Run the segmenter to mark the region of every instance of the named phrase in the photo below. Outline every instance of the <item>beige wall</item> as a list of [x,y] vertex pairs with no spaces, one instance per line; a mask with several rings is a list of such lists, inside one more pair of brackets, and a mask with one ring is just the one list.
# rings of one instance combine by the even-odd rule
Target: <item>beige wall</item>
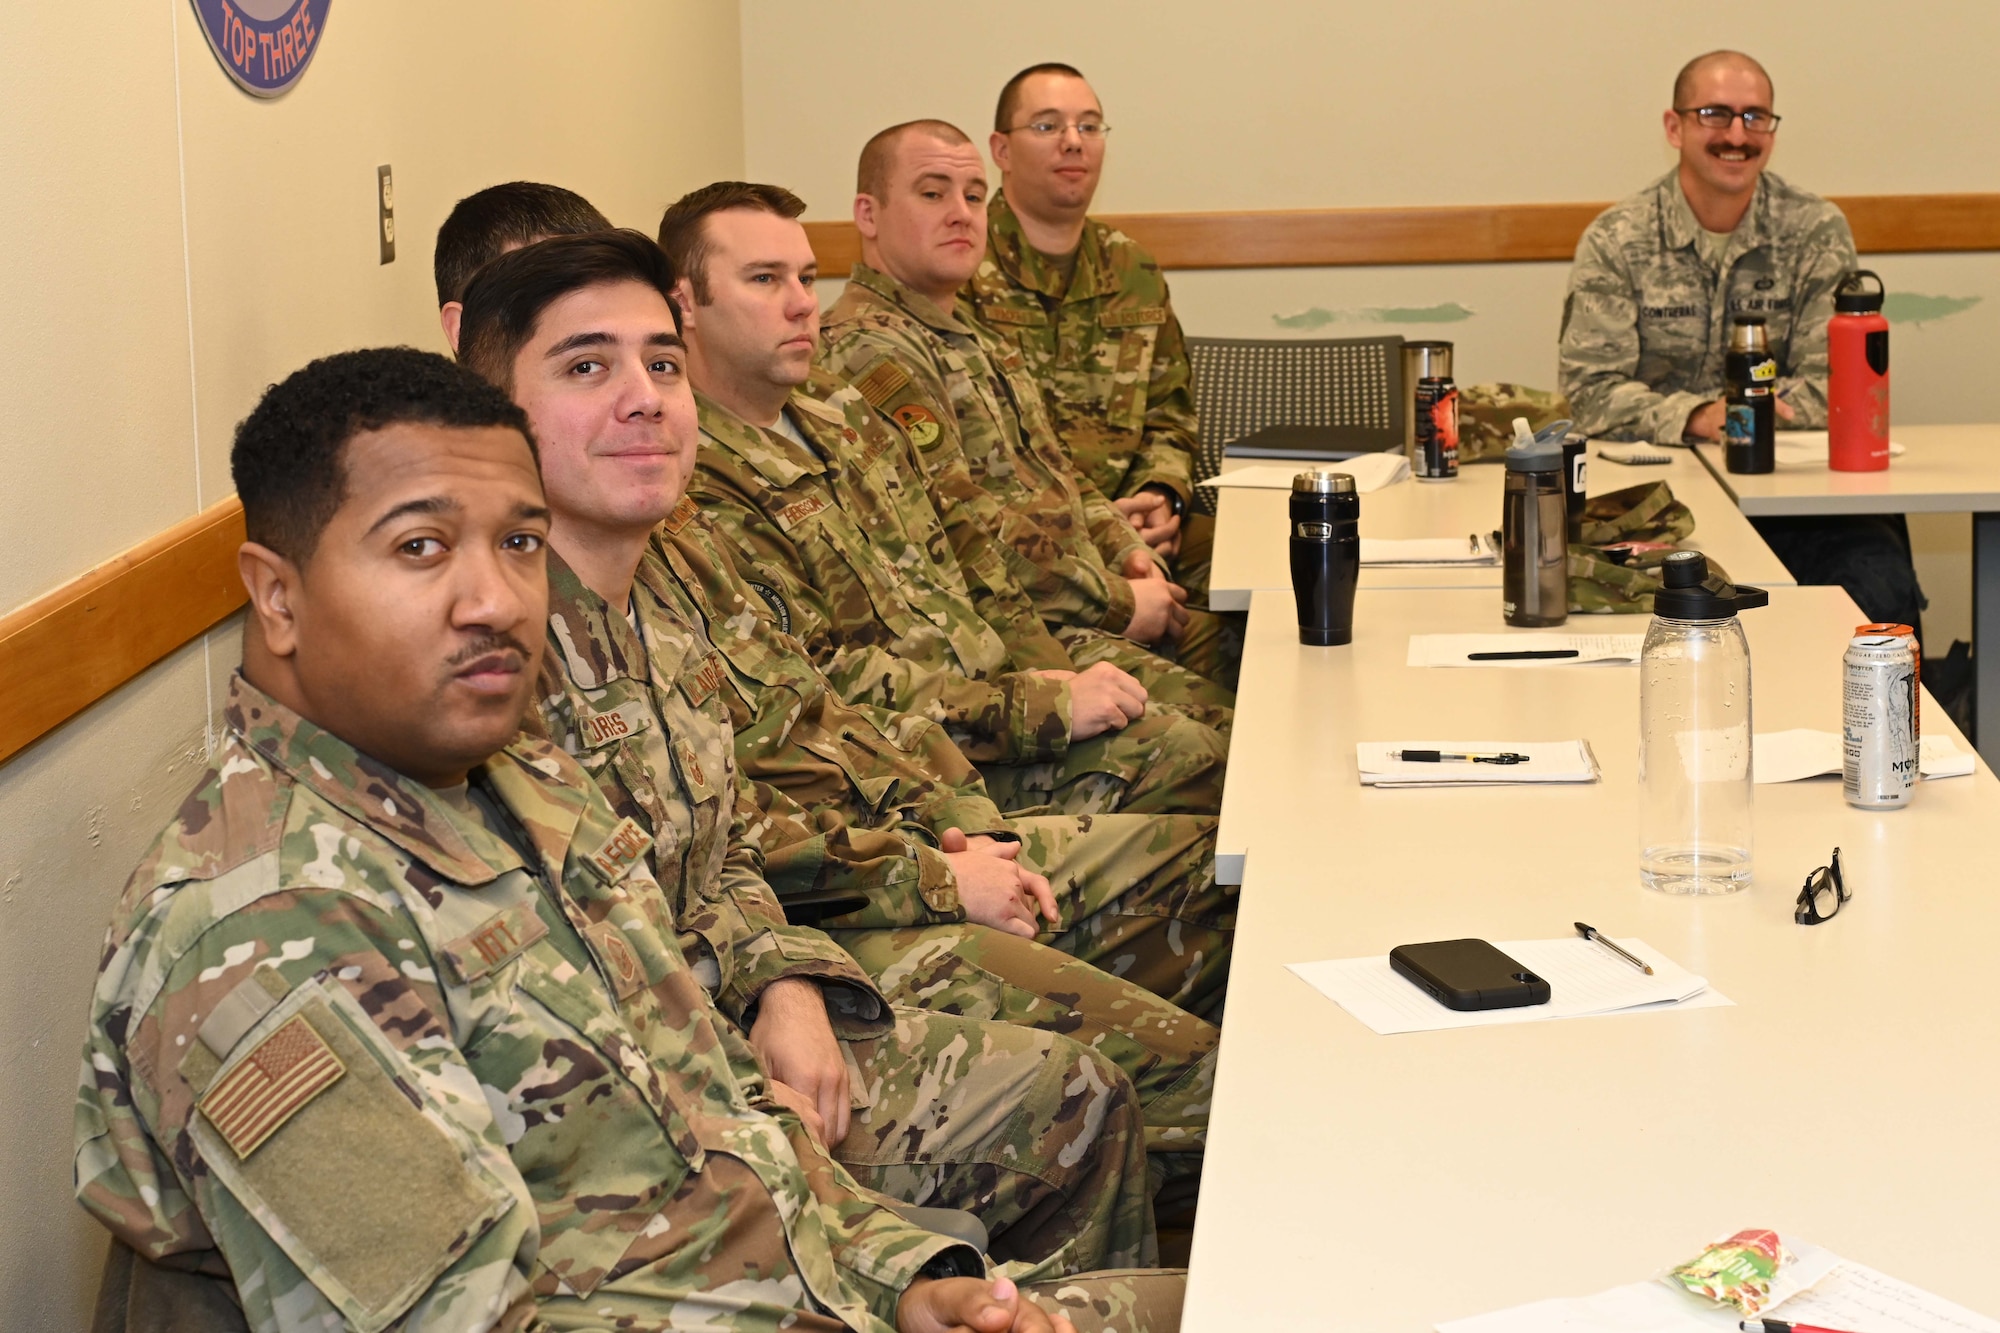
[[[13,608],[229,493],[229,435],[262,387],[322,352],[394,341],[439,348],[429,267],[432,234],[456,198],[498,180],[528,176],[576,187],[618,221],[649,227],[683,189],[742,169],[737,6],[705,0],[623,0],[578,11],[525,0],[431,0],[423,5],[344,2],[333,6],[322,47],[299,86],[273,103],[240,94],[210,55],[187,0],[106,6],[0,5],[0,232],[9,238],[0,266],[0,421],[0,610]],[[103,1235],[70,1200],[70,1113],[83,1018],[101,936],[120,883],[202,766],[212,708],[238,655],[233,625],[192,644],[0,769],[0,1167],[0,1329],[64,1330],[86,1328]],[[399,258],[378,266],[373,191],[378,163],[396,168]]]
[[[1013,71],[1043,59],[1074,63],[1090,76],[1114,128],[1099,206],[1105,211],[1305,208],[1608,200],[1633,192],[1672,165],[1659,128],[1675,71],[1691,55],[1720,46],[1748,47],[1771,69],[1784,122],[1774,167],[1805,187],[1827,194],[1990,191],[2000,182],[2000,86],[1986,69],[2000,42],[2000,5],[1967,0],[1885,9],[1869,0],[1831,0],[1753,12],[1725,6],[1689,9],[1570,0],[1501,5],[1485,0],[1437,0],[1421,7],[1284,0],[1228,5],[1177,0],[1071,7],[1038,27],[1000,24],[986,8],[891,0],[831,6],[800,0],[748,0],[743,22],[745,52],[809,52],[816,97],[802,103],[799,59],[745,59],[745,147],[750,175],[795,188],[818,218],[847,215],[858,148],[878,128],[913,117],[942,116],[984,141],[998,88]],[[1389,333],[1454,339],[1460,382],[1501,379],[1552,386],[1566,264],[1198,272],[1174,275],[1175,302],[1189,332],[1221,337],[1333,337]],[[1900,325],[1895,334],[1895,408],[1900,421],[1993,420],[1986,359],[2000,340],[2000,255],[1883,257],[1874,262],[1893,292],[1981,300],[1933,323]],[[1925,628],[1936,648],[1971,633],[1963,518],[1919,522],[1920,570],[1936,604]],[[1387,308],[1428,310],[1425,322],[1383,320]]]

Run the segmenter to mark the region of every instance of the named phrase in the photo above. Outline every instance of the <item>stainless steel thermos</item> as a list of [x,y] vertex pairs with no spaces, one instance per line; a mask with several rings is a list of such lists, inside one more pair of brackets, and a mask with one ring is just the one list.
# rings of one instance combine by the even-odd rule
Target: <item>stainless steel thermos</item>
[[1765,317],[1739,314],[1734,318],[1724,362],[1726,393],[1724,432],[1724,458],[1726,470],[1737,474],[1761,474],[1775,471],[1775,394],[1778,366],[1769,349]]
[[1353,609],[1360,565],[1358,526],[1359,500],[1353,476],[1320,468],[1295,476],[1289,504],[1291,573],[1298,613],[1300,643],[1314,646],[1343,645],[1351,642]]

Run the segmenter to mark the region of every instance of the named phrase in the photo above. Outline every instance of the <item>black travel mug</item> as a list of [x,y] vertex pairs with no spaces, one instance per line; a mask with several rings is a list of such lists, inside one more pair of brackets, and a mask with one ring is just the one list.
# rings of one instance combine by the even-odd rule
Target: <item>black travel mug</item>
[[1296,475],[1289,503],[1291,572],[1298,613],[1300,643],[1313,646],[1342,645],[1351,643],[1353,608],[1360,566],[1358,526],[1359,500],[1352,475],[1318,469]]

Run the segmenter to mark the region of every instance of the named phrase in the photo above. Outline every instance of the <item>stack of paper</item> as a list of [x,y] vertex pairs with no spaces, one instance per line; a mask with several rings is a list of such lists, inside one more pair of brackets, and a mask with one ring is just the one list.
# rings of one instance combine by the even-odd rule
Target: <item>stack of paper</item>
[[1469,534],[1464,538],[1379,539],[1363,537],[1360,541],[1360,561],[1363,566],[1374,567],[1498,566],[1499,553],[1490,534]]
[[1301,472],[1320,469],[1345,473],[1354,477],[1357,493],[1369,493],[1406,479],[1410,474],[1408,461],[1401,453],[1369,453],[1334,462],[1290,462],[1264,463],[1237,468],[1197,482],[1198,486],[1291,490],[1294,478]]
[[[1419,740],[1391,742],[1359,742],[1355,748],[1361,785],[1388,787],[1496,785],[1523,783],[1587,783],[1599,780],[1599,769],[1588,743],[1582,740],[1550,742],[1450,741]],[[1528,762],[1508,765],[1466,762],[1409,762],[1393,757],[1398,751],[1435,750],[1442,752],[1485,754],[1514,753],[1528,756]]]
[[[1774,432],[1775,460],[1781,466],[1828,467],[1830,452],[1829,436],[1826,430],[1795,430]],[[1892,439],[1888,445],[1891,458],[1903,455],[1906,447]]]
[[[1407,665],[1415,667],[1463,667],[1467,666],[1538,667],[1601,663],[1637,664],[1643,643],[1643,634],[1617,635],[1550,632],[1523,632],[1507,634],[1423,634],[1410,636]],[[1518,655],[1528,653],[1559,653],[1563,656],[1526,658]],[[1478,660],[1473,654],[1505,654],[1501,657]]]
[[1452,1011],[1394,971],[1386,956],[1293,964],[1288,968],[1379,1035],[1503,1024],[1660,1009],[1710,1007],[1734,1003],[1708,987],[1706,980],[1689,972],[1637,939],[1619,939],[1615,942],[1653,966],[1654,975],[1647,975],[1594,942],[1575,936],[1557,939],[1496,942],[1497,948],[1551,984],[1551,999],[1545,1004],[1484,1011]]
[[[1796,1274],[1808,1283],[1808,1288],[1760,1312],[1758,1316],[1795,1324],[1878,1333],[2000,1333],[2000,1323],[1921,1289],[1787,1235],[1783,1242],[1796,1255]],[[1737,1329],[1740,1317],[1735,1310],[1656,1280],[1625,1285],[1585,1297],[1548,1299],[1488,1314],[1436,1324],[1437,1333],[1703,1333]]]
[[[1754,735],[1754,781],[1761,784],[1787,782],[1843,772],[1843,746],[1841,733],[1811,729],[1796,729]],[[1933,733],[1920,738],[1919,771],[1926,780],[1972,775],[1976,768],[1976,755],[1959,749],[1948,736]]]

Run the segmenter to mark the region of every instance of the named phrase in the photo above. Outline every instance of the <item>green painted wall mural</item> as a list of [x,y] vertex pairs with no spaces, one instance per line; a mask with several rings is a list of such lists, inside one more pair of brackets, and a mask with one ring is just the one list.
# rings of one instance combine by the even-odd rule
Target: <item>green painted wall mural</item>
[[1884,299],[1883,314],[1892,324],[1901,323],[1919,325],[1958,314],[1978,304],[1983,299],[1979,296],[1960,297],[1932,296],[1892,291]]
[[1339,323],[1433,324],[1462,322],[1472,317],[1476,312],[1453,301],[1425,307],[1370,307],[1335,310],[1315,306],[1292,314],[1272,316],[1273,325],[1282,330],[1315,331]]

